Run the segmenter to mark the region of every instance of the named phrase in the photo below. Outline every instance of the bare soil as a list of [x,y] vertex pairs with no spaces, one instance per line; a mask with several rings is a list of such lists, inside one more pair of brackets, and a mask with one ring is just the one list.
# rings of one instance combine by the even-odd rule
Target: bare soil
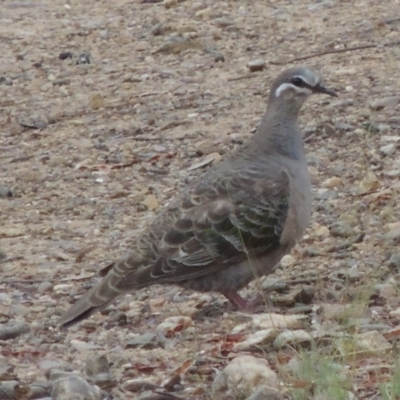
[[[316,293],[304,312],[310,315],[325,304],[353,304],[359,293],[372,289],[364,308],[348,332],[377,330],[394,344],[400,315],[393,312],[400,307],[397,268],[392,256],[399,253],[400,223],[399,100],[400,82],[400,6],[397,0],[373,1],[308,0],[284,1],[188,1],[163,3],[120,0],[108,1],[2,1],[0,5],[0,144],[0,218],[0,323],[28,322],[29,332],[1,343],[1,364],[23,385],[45,379],[49,368],[70,368],[85,376],[85,361],[91,352],[104,352],[111,364],[112,383],[104,389],[112,399],[136,398],[123,384],[134,378],[146,379],[162,387],[189,358],[194,365],[165,390],[181,398],[210,399],[210,387],[217,371],[222,370],[233,355],[226,336],[246,317],[230,311],[195,318],[196,311],[217,300],[224,310],[223,297],[187,292],[175,287],[154,287],[133,293],[105,311],[68,330],[60,330],[56,323],[61,313],[98,279],[97,271],[125,253],[143,225],[202,168],[187,170],[210,154],[223,157],[251,135],[263,113],[271,81],[281,71],[293,65],[305,64],[320,71],[327,85],[339,92],[338,100],[315,96],[304,107],[301,119],[315,192],[313,221],[304,238],[292,253],[292,259],[273,276],[289,285],[284,295],[310,285]],[[379,398],[379,384],[390,378],[393,354],[366,356],[348,363],[355,398]],[[136,335],[151,332],[169,316],[189,316],[191,327],[179,326],[167,335],[167,343],[141,349],[127,345]],[[277,371],[298,353],[295,348],[271,349],[262,354]],[[260,59],[267,63],[262,71],[250,72],[247,63]],[[366,358],[369,365],[388,365],[384,372],[365,372]],[[253,297],[260,288],[257,283],[243,290],[243,296]],[[294,304],[287,306],[282,300],[279,313],[292,313]],[[284,386],[293,384],[286,375]],[[291,60],[311,55],[308,60]],[[170,40],[178,35],[182,41]],[[375,47],[351,49],[371,45]]]

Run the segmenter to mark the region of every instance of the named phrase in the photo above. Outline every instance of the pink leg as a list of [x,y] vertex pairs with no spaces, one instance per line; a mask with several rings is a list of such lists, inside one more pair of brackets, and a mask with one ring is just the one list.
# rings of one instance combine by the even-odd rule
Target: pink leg
[[229,291],[231,292],[227,292],[223,293],[226,298],[234,305],[236,306],[239,311],[249,311],[248,309],[248,305],[245,299],[242,298],[238,293],[234,291]]
[[270,311],[274,309],[268,296],[267,297],[259,295],[251,301],[247,301],[240,296],[237,292],[232,291],[223,293],[223,295],[236,307],[238,311],[254,313],[259,312],[264,312],[267,307]]

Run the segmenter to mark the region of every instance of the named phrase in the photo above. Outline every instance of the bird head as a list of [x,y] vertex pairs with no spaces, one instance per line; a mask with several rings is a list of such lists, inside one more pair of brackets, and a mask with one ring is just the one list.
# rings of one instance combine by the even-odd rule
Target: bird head
[[283,72],[277,77],[272,86],[270,96],[270,103],[279,103],[284,102],[289,105],[298,109],[300,109],[306,99],[313,93],[321,93],[336,97],[338,96],[334,91],[322,85],[320,75],[309,68],[303,67],[294,67]]

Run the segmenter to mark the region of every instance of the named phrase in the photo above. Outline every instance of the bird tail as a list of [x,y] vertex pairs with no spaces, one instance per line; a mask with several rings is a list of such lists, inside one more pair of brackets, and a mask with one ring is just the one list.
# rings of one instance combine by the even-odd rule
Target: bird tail
[[80,321],[88,317],[104,308],[114,300],[121,292],[117,290],[114,284],[115,275],[112,273],[108,273],[105,277],[88,292],[84,295],[70,308],[63,314],[58,322],[61,326],[67,327],[71,326]]

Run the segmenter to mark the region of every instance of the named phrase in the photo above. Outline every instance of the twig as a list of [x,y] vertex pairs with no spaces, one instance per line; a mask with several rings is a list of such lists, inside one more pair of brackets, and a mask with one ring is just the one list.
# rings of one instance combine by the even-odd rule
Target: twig
[[178,120],[176,121],[171,121],[167,123],[159,128],[156,129],[152,132],[150,133],[158,133],[169,129],[174,128],[181,125],[186,125],[192,123],[192,121],[188,120]]
[[353,244],[360,243],[363,241],[365,234],[366,233],[362,232],[354,238],[346,242],[339,244],[335,245],[331,247],[326,250],[326,253],[336,252],[340,251],[345,250],[351,247]]
[[137,95],[140,97],[144,97],[160,95],[165,94],[172,93],[174,92],[182,86],[184,85],[181,83],[180,83],[172,89],[167,91],[161,91],[147,92]]
[[[0,284],[9,284],[13,285],[20,284],[33,284],[42,283],[44,279],[38,280],[34,279],[18,280],[13,280],[3,279],[5,280],[0,280]],[[60,279],[59,282],[63,282],[80,281],[90,279],[94,277],[96,275],[92,274],[88,274],[86,275],[81,275],[79,276]]]
[[11,161],[10,159],[10,163],[23,162],[30,160],[33,156],[34,155],[25,155],[27,156],[22,156],[14,158]]
[[170,93],[166,91],[159,91],[157,92],[146,92],[139,95],[139,97],[144,97],[160,95]]
[[381,47],[379,46],[386,47],[390,47],[395,46],[400,44],[400,41],[390,42],[392,43],[380,44],[375,44],[363,45],[345,48],[341,49],[329,50],[308,55],[291,59],[283,62],[275,61],[270,61],[271,64],[276,65],[283,65],[299,61],[301,61],[330,54],[335,54],[347,52],[351,51],[362,50],[372,48]]
[[356,236],[348,241],[331,246],[325,250],[318,251],[310,250],[306,250],[305,255],[309,257],[317,257],[324,256],[329,253],[340,252],[349,248],[354,244],[363,242],[364,237],[366,232],[362,232]]
[[0,258],[0,263],[4,263],[13,261],[23,259],[23,257],[21,256],[17,256],[13,257],[9,257],[1,259]]
[[247,79],[254,78],[258,76],[257,74],[248,74],[246,75],[240,76],[229,78],[228,81],[235,81]]

